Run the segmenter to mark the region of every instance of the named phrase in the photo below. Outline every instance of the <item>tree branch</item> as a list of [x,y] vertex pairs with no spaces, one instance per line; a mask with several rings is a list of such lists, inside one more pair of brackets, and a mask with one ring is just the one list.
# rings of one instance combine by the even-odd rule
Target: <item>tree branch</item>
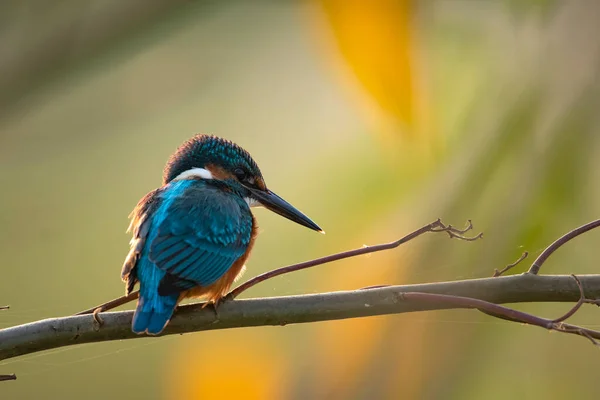
[[245,282],[234,289],[227,295],[227,299],[235,299],[242,293],[254,286],[269,279],[285,274],[340,260],[357,256],[393,249],[426,233],[430,232],[434,233],[447,232],[450,238],[455,238],[466,241],[473,241],[483,237],[483,233],[470,237],[462,236],[473,228],[472,220],[468,220],[466,227],[463,229],[458,229],[450,225],[444,224],[439,218],[437,220],[420,228],[397,240],[392,242],[370,246],[366,246],[356,249],[342,252],[276,269],[257,276]]
[[567,233],[559,238],[544,250],[534,261],[527,273],[534,274],[538,274],[539,271],[543,263],[557,250],[569,241],[582,234],[586,232],[595,228],[600,227],[600,219],[599,219],[583,225]]
[[516,261],[508,265],[502,269],[501,270],[495,269],[493,275],[491,276],[496,277],[501,276],[505,273],[519,264],[527,257],[529,253],[526,250]]
[[[557,330],[560,325],[563,332],[578,334],[591,340],[600,339],[600,333],[560,322],[537,317],[491,303],[548,302],[580,302],[582,295],[576,280],[570,275],[541,276],[529,274],[511,276],[399,286],[393,286],[363,290],[294,296],[228,301],[221,304],[217,313],[199,304],[186,305],[179,308],[163,334],[167,335],[229,328],[274,325],[282,325],[400,313],[458,308],[476,308],[502,317]],[[0,330],[0,360],[59,347],[85,343],[146,337],[134,335],[130,328],[133,311],[102,313],[103,326],[99,328],[92,315],[71,316],[44,320]],[[600,299],[600,275],[583,275],[578,277],[587,299]]]

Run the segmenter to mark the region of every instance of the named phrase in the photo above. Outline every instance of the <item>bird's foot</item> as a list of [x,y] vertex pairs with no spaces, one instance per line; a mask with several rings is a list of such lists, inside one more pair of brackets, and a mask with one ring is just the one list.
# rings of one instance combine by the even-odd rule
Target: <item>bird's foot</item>
[[209,307],[213,312],[216,320],[219,320],[218,306],[217,302],[209,302],[207,301],[202,307],[202,308]]
[[202,308],[209,307],[211,308],[215,315],[215,319],[219,321],[219,314],[218,309],[222,303],[226,302],[224,298],[214,300],[205,302],[202,306]]
[[99,312],[100,314],[103,310],[103,308],[102,307],[98,307],[93,311],[92,315],[94,323],[95,329],[98,330],[103,326],[104,322],[102,318],[100,317]]

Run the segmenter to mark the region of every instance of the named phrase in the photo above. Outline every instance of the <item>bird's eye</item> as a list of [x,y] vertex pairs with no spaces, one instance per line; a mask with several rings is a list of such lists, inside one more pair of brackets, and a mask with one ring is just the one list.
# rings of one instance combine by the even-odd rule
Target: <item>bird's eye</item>
[[237,179],[241,182],[247,179],[247,175],[245,171],[241,168],[236,168],[234,171],[234,173]]

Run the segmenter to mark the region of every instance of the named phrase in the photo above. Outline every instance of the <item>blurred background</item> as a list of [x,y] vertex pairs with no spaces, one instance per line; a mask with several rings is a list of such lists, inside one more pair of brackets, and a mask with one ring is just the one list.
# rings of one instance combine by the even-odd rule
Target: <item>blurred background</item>
[[[486,237],[474,243],[452,241],[443,235],[428,235],[393,251],[352,259],[273,279],[244,294],[244,298],[354,289],[375,284],[399,284],[485,277],[530,250],[530,258],[510,273],[520,273],[555,237],[600,215],[600,79],[600,3],[583,0],[413,1],[404,0],[208,1],[140,0],[58,1],[6,0],[0,3],[0,250],[0,305],[11,304],[11,310],[0,312],[0,327],[71,314],[123,294],[120,267],[128,250],[127,215],[141,196],[160,185],[163,163],[179,144],[196,133],[213,133],[234,140],[254,154],[270,187],[309,215],[328,232],[320,236],[261,209],[256,212],[262,232],[243,279],[280,266],[360,246],[392,240],[439,217],[458,226],[470,217]],[[0,383],[2,399],[74,398],[219,399],[413,399],[598,398],[599,353],[587,340],[493,319],[473,311],[447,311],[287,326],[242,329],[70,347],[0,362],[0,373],[17,373],[18,381]],[[591,232],[564,247],[544,266],[543,273],[599,273],[598,232]],[[563,314],[568,304],[530,304],[517,307],[549,318]],[[572,322],[600,328],[600,311],[587,307]]]

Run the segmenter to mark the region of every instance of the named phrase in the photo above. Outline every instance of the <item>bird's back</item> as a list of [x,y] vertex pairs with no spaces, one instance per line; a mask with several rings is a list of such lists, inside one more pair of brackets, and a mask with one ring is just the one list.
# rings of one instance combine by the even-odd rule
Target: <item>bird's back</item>
[[169,183],[145,200],[151,205],[138,204],[131,219],[139,223],[132,229],[139,234],[132,241],[132,253],[137,249],[138,254],[130,254],[124,266],[124,275],[132,287],[131,281],[140,280],[140,298],[134,319],[133,330],[139,332],[158,333],[168,321],[182,293],[201,294],[217,284],[224,286],[220,280],[224,277],[231,281],[225,286],[229,287],[235,277],[229,277],[228,271],[240,260],[245,260],[253,239],[254,220],[247,204],[226,182],[188,179]]

